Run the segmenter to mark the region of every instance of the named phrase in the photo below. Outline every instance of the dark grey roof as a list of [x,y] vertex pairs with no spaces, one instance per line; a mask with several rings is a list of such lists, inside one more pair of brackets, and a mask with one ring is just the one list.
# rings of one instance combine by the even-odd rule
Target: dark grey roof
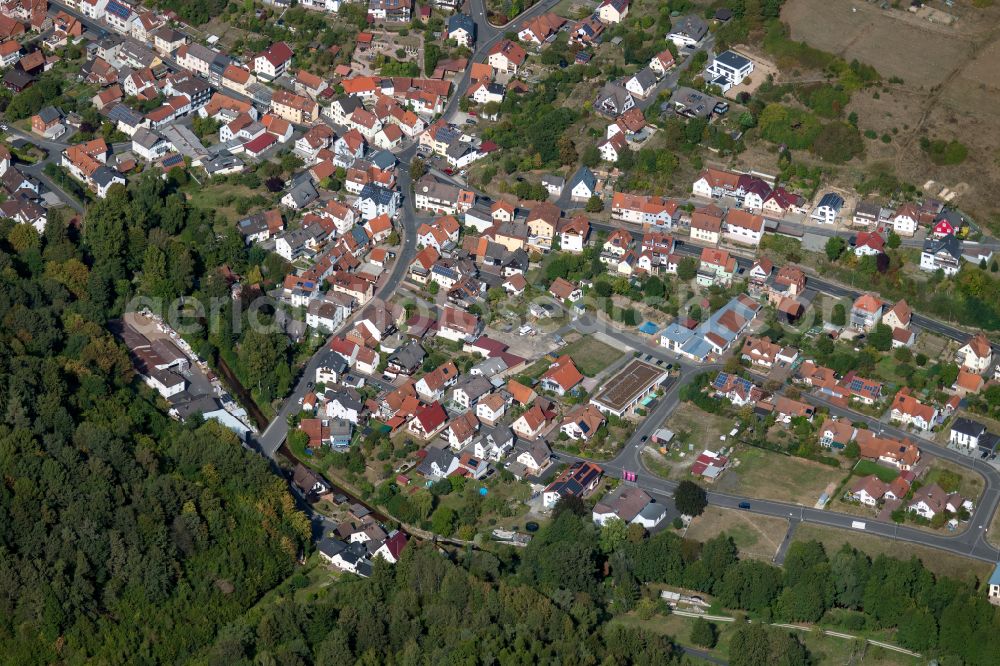
[[363,226],[356,226],[351,229],[351,234],[357,244],[362,246],[368,244],[369,238],[367,233]]
[[106,166],[100,166],[92,173],[92,180],[100,186],[102,187],[107,186],[114,182],[116,178],[121,179],[122,177],[119,173]]
[[657,78],[656,74],[648,67],[645,67],[633,76],[644,90],[656,84]]
[[318,551],[330,558],[332,558],[347,549],[347,543],[338,539],[325,536],[316,543]]
[[708,26],[706,22],[697,16],[687,16],[677,23],[672,30],[670,34],[682,34],[687,36],[696,41],[700,41],[708,31]]
[[819,202],[817,208],[824,207],[828,207],[836,211],[840,210],[844,203],[844,199],[837,194],[832,192],[824,195]]
[[492,385],[487,379],[482,376],[476,375],[471,376],[467,375],[455,386],[455,392],[459,389],[463,390],[471,399],[475,400],[488,393],[493,389]]
[[436,463],[442,472],[447,470],[455,456],[448,449],[427,448],[425,457],[421,463],[417,466],[417,472],[424,476],[429,477],[434,475],[433,464]]
[[310,181],[302,181],[287,193],[298,207],[303,207],[318,197],[318,193]]
[[397,158],[391,151],[385,150],[380,150],[369,156],[368,161],[380,169],[384,171],[395,166],[397,162]]
[[963,417],[957,417],[952,425],[951,430],[969,436],[973,436],[977,437],[981,435],[986,431],[986,427],[982,424],[976,421]]
[[581,165],[568,183],[568,187],[571,191],[578,184],[582,182],[587,185],[588,189],[592,192],[596,189],[597,180],[596,177],[588,167]]
[[58,121],[62,116],[61,112],[51,105],[50,106],[46,106],[39,110],[38,115],[41,120],[47,124]]
[[343,110],[344,113],[349,115],[356,109],[363,106],[363,105],[359,98],[344,95],[338,98],[336,101]]
[[476,25],[471,16],[461,13],[457,13],[448,18],[448,29],[449,33],[456,31],[460,29],[464,30],[472,36],[476,36]]
[[419,343],[412,341],[396,351],[389,357],[389,361],[398,365],[403,368],[414,369],[420,366],[427,353]]
[[346,390],[341,391],[328,391],[326,396],[329,402],[337,401],[343,408],[360,412],[364,405],[359,398],[357,398]]
[[179,417],[183,420],[188,418],[196,413],[205,414],[216,411],[220,408],[218,401],[212,396],[205,395],[192,398],[188,393],[188,400],[174,404],[173,408],[177,413]]
[[367,183],[363,188],[359,196],[360,200],[370,199],[379,204],[387,204],[392,201],[394,195],[394,191],[384,187],[375,183]]
[[939,239],[930,238],[924,241],[923,252],[931,254],[936,254],[943,251],[947,253],[957,260],[963,255],[963,245],[961,241],[951,234]]
[[728,50],[714,57],[716,61],[730,68],[740,70],[752,62],[749,59],[741,55],[730,50]]
[[117,103],[110,111],[107,116],[110,121],[117,122],[122,122],[130,126],[138,126],[143,120],[142,115],[132,110],[123,104]]
[[245,163],[238,157],[233,155],[227,151],[223,150],[218,155],[202,165],[206,172],[210,175],[218,171],[236,166],[241,166]]
[[139,127],[133,135],[131,140],[137,145],[148,149],[153,147],[159,142],[163,140],[163,137],[157,132],[148,129],[144,127]]

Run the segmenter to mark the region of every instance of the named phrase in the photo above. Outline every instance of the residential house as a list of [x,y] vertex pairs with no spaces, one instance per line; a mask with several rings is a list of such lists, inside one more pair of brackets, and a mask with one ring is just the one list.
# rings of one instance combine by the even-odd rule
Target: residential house
[[438,321],[437,335],[446,339],[460,342],[469,341],[478,336],[481,331],[481,323],[478,316],[458,309],[451,306],[444,306],[441,311],[441,315]]
[[858,429],[855,438],[859,446],[862,458],[877,460],[893,466],[902,471],[908,471],[917,463],[920,457],[920,451],[909,439],[899,440],[881,437],[869,430]]
[[542,390],[553,392],[560,396],[564,396],[580,383],[584,378],[569,355],[563,355],[554,361],[540,378],[539,385]]
[[651,68],[647,67],[638,71],[625,82],[625,89],[634,96],[640,99],[645,99],[655,90],[658,78],[655,72]]
[[885,496],[889,492],[890,488],[889,484],[879,479],[874,473],[867,476],[859,478],[850,488],[849,494],[850,498],[866,506],[875,507]]
[[673,22],[671,32],[667,35],[667,39],[671,41],[679,48],[689,47],[692,48],[698,45],[708,32],[708,24],[698,16],[692,15],[683,18],[678,21]]
[[528,248],[545,252],[550,250],[558,227],[562,211],[554,204],[547,202],[540,202],[531,209],[526,221],[529,230],[528,243]]
[[652,58],[648,66],[651,69],[660,77],[664,76],[669,70],[675,66],[675,59],[670,50],[664,50]]
[[929,520],[942,513],[955,516],[963,512],[967,514],[973,509],[973,503],[956,492],[951,493],[944,491],[936,482],[922,487],[915,491],[911,500],[907,506],[907,510]]
[[911,425],[923,431],[928,431],[936,424],[938,417],[938,410],[932,406],[924,404],[912,395],[909,387],[903,387],[897,393],[890,408],[890,418],[904,425]]
[[661,196],[649,195],[638,195],[619,192],[614,192],[612,199],[612,218],[637,224],[665,227],[672,227],[680,219],[680,208],[678,202]]
[[983,333],[977,333],[966,342],[958,351],[956,355],[956,361],[963,367],[976,374],[984,374],[992,364],[992,345]]
[[281,41],[272,44],[266,49],[255,57],[253,63],[253,70],[259,79],[269,82],[285,74],[293,56],[293,51],[287,43]]
[[734,86],[741,84],[753,71],[753,62],[744,56],[731,50],[727,50],[716,55],[706,71],[708,84],[719,86],[724,93]]
[[705,207],[697,209],[691,214],[690,233],[691,240],[711,245],[717,245],[720,239],[723,225],[723,211],[714,205],[710,205]]
[[835,417],[828,417],[824,421],[819,430],[819,443],[823,446],[829,448],[841,449],[845,448],[848,443],[854,440],[856,431],[853,425],[845,419],[839,419]]
[[743,345],[741,358],[748,361],[753,365],[768,369],[775,367],[791,367],[798,358],[798,350],[793,347],[784,347],[772,342],[768,336],[760,337],[748,336]]
[[502,418],[506,411],[506,407],[507,403],[502,394],[498,393],[492,393],[478,400],[476,407],[476,416],[482,422],[488,425],[495,425]]
[[588,219],[582,215],[577,215],[572,218],[562,221],[558,228],[560,242],[559,249],[564,252],[582,253],[587,243],[590,231],[590,224]]
[[592,517],[595,523],[602,526],[612,519],[618,519],[628,524],[639,524],[648,529],[657,526],[666,516],[666,510],[664,505],[655,502],[650,495],[640,488],[626,485],[621,485],[613,491],[604,496],[595,506],[592,513]]
[[734,242],[755,247],[759,245],[764,233],[764,219],[761,215],[757,215],[741,209],[730,209],[725,218],[725,233],[727,238]]
[[471,48],[474,44],[476,40],[476,24],[470,15],[458,12],[452,15],[448,18],[447,26],[448,30],[448,38],[454,40],[461,46]]
[[701,253],[698,271],[696,277],[696,281],[699,285],[708,287],[715,284],[730,285],[737,269],[737,260],[726,251],[713,248],[703,248]]
[[449,444],[453,451],[460,451],[472,444],[479,427],[479,422],[474,413],[467,411],[451,420],[445,430]]
[[986,426],[978,422],[965,417],[958,417],[953,421],[949,434],[949,445],[962,448],[968,451],[974,452],[978,450],[982,441],[989,435]]
[[602,468],[592,463],[584,461],[574,463],[560,474],[543,490],[543,506],[549,510],[555,506],[562,497],[575,497],[584,499],[597,488],[603,473]]
[[818,222],[828,224],[833,224],[839,216],[845,200],[839,195],[835,193],[826,193],[821,198],[818,204],[813,210],[810,217]]
[[526,59],[527,55],[526,51],[519,45],[509,40],[505,39],[493,46],[488,53],[487,63],[496,71],[510,74],[516,74],[524,63]]
[[872,330],[880,322],[885,311],[885,304],[879,297],[872,293],[865,293],[858,297],[854,302],[851,309],[850,318],[850,326],[857,330],[867,332]]
[[905,237],[914,236],[919,225],[920,217],[919,209],[916,204],[910,203],[906,203],[899,207],[892,218],[892,223],[893,231],[898,235]]
[[283,90],[275,90],[272,95],[270,106],[271,113],[296,124],[309,124],[319,119],[319,106],[315,100]]
[[560,427],[560,432],[567,435],[571,439],[577,441],[587,441],[594,435],[606,420],[604,414],[595,406],[591,404],[578,405],[567,414]]
[[534,440],[540,437],[550,423],[545,411],[538,404],[534,404],[528,409],[512,424],[512,428],[515,434],[520,437],[527,440]]
[[629,0],[603,0],[598,6],[596,13],[602,22],[606,24],[618,24],[628,15],[629,7]]
[[523,23],[523,26],[518,33],[518,39],[523,43],[528,43],[536,46],[540,46],[554,37],[566,22],[566,20],[556,14],[550,12],[529,19]]
[[704,198],[716,198],[724,196],[735,196],[740,184],[740,174],[712,168],[706,168],[699,175],[692,184],[692,195]]
[[635,106],[635,100],[632,94],[622,84],[615,82],[607,82],[599,92],[595,103],[594,108],[605,115],[611,118],[616,118]]
[[940,270],[946,276],[953,276],[959,271],[963,252],[963,243],[953,235],[946,235],[939,238],[926,238],[922,248],[919,267],[923,271],[934,272]]
[[446,424],[448,419],[447,414],[439,402],[434,402],[430,404],[422,405],[417,408],[413,418],[407,425],[407,430],[411,433],[421,438],[428,439],[441,430]]
[[854,240],[854,247],[853,252],[857,257],[870,256],[876,256],[884,253],[885,245],[885,240],[878,232],[859,232]]
[[568,187],[571,193],[571,199],[575,201],[587,201],[597,193],[597,180],[593,173],[585,166],[581,165],[567,183],[566,187]]

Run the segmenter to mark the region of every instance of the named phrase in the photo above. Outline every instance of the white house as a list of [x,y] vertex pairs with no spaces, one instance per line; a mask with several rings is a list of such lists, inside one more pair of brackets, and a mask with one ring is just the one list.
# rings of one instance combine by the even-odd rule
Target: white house
[[959,349],[956,355],[956,360],[965,368],[971,372],[978,374],[982,374],[986,372],[992,363],[992,348],[990,343],[984,334],[978,333]]
[[636,97],[644,99],[655,89],[658,77],[654,71],[648,67],[646,67],[636,73],[626,81],[625,88]]
[[709,83],[719,86],[725,92],[734,86],[738,85],[753,72],[753,61],[731,50],[728,50],[717,55],[707,69]]
[[835,193],[828,193],[823,195],[818,204],[809,217],[819,222],[827,224],[833,224],[839,215],[844,203],[844,199]]
[[581,166],[568,182],[567,186],[570,190],[572,199],[576,201],[587,201],[596,193],[597,183],[596,176],[585,166]]

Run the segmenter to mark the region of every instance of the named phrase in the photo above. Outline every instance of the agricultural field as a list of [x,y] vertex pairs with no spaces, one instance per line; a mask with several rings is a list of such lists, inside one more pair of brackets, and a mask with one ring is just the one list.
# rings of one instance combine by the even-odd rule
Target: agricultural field
[[747,512],[711,506],[691,522],[685,536],[698,541],[705,542],[722,533],[731,537],[737,546],[741,556],[771,562],[788,529],[788,521],[780,518],[751,514]]
[[736,453],[737,464],[733,464],[722,476],[717,485],[718,490],[725,492],[763,499],[796,503],[812,507],[830,485],[838,485],[845,475],[842,469],[797,457],[788,456],[756,448],[749,448]]

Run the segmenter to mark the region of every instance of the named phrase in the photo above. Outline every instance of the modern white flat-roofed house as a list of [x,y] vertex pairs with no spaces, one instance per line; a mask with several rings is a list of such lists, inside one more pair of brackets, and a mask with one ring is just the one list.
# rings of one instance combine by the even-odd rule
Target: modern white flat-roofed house
[[753,63],[750,59],[731,50],[728,50],[717,55],[707,69],[709,76],[709,83],[719,86],[724,93],[734,86],[738,85],[753,72]]

